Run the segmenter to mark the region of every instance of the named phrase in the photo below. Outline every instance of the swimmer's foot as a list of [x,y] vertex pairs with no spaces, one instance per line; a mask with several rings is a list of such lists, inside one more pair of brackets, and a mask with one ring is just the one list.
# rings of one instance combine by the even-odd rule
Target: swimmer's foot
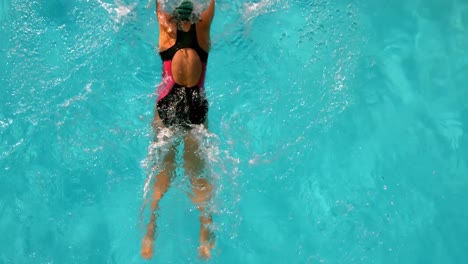
[[154,238],[152,238],[147,235],[143,240],[142,243],[141,256],[145,259],[151,259],[153,254],[153,252]]
[[145,236],[143,239],[142,243],[141,256],[145,259],[151,259],[153,255],[154,240],[156,227],[156,215],[157,214],[153,213],[147,227],[147,231]]
[[204,237],[203,235],[200,240],[200,245],[198,249],[200,258],[207,259],[209,259],[211,256],[211,248],[212,250],[215,246],[215,237],[214,233],[209,230],[208,229],[209,228],[203,227],[207,229],[206,230],[203,230],[202,233],[205,231],[206,232],[208,232],[208,236]]
[[200,258],[207,259],[209,259],[211,256],[210,247],[207,245],[202,245],[197,249],[199,250],[199,254]]

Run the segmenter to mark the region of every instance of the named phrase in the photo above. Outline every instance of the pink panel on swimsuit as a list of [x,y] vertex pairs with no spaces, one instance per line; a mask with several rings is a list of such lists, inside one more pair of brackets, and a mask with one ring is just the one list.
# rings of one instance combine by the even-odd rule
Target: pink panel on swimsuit
[[163,78],[160,84],[157,89],[158,98],[157,101],[158,101],[164,98],[170,91],[173,86],[174,86],[175,82],[173,79],[171,65],[172,61],[164,61],[163,64],[163,72],[162,76]]
[[202,70],[200,78],[198,85],[199,88],[202,89],[204,88],[204,84],[206,71],[206,63],[202,63]]

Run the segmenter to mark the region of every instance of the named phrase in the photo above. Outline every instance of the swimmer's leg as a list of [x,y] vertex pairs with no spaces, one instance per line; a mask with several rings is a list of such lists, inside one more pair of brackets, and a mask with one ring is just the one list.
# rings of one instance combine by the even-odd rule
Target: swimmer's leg
[[215,236],[211,229],[211,226],[213,222],[211,213],[207,209],[207,204],[211,198],[212,194],[213,188],[206,176],[205,177],[201,177],[205,169],[205,163],[203,158],[198,154],[199,144],[190,132],[184,139],[185,147],[184,154],[185,170],[190,178],[192,188],[192,192],[190,195],[193,203],[196,204],[201,213],[200,218],[200,234],[199,239],[200,243],[199,250],[200,257],[208,259],[211,255],[210,251],[215,245]]
[[151,214],[150,221],[147,226],[146,234],[142,242],[142,246],[141,253],[142,257],[146,259],[150,259],[153,254],[153,249],[154,239],[156,228],[156,215],[159,208],[159,202],[169,188],[171,181],[171,176],[175,169],[175,151],[172,147],[164,158],[162,169],[157,175],[155,180],[154,187],[154,192],[152,197],[151,208]]
[[154,190],[152,198],[151,207],[151,214],[150,221],[147,226],[146,236],[143,238],[142,245],[141,254],[143,258],[148,259],[152,258],[153,252],[154,239],[156,228],[156,215],[159,208],[159,202],[170,187],[171,179],[175,169],[175,146],[171,146],[168,152],[164,157],[161,168],[162,168],[160,172],[156,175],[156,178],[154,184]]

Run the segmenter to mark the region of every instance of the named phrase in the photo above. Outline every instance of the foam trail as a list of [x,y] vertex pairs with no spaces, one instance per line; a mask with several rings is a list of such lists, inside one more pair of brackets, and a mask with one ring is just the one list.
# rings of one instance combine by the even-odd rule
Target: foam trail
[[80,94],[71,98],[67,100],[59,106],[65,107],[69,107],[72,104],[77,101],[82,101],[87,100],[87,96],[92,92],[92,89],[91,89],[93,82],[89,83],[85,86],[85,90],[84,94]]
[[[205,172],[211,183],[215,187],[214,190],[213,197],[207,205],[207,210],[214,214],[224,214],[235,215],[237,218],[238,213],[236,211],[237,205],[240,200],[238,190],[237,178],[239,177],[239,171],[238,167],[240,160],[232,156],[229,151],[222,148],[220,139],[216,134],[209,132],[204,126],[200,125],[198,126],[194,126],[190,132],[193,137],[199,142],[199,155],[205,160],[206,168]],[[231,227],[226,227],[231,233],[235,228],[235,226]],[[215,231],[219,229],[219,226],[214,226]],[[231,234],[231,237],[235,237],[237,234]]]
[[[239,159],[232,157],[228,151],[221,148],[220,139],[216,134],[210,132],[202,125],[193,125],[190,131],[180,130],[173,130],[166,128],[158,130],[155,142],[149,145],[147,158],[142,161],[142,165],[146,170],[147,176],[143,190],[143,198],[144,202],[140,212],[140,222],[143,218],[143,214],[149,201],[148,194],[151,189],[151,182],[153,182],[155,176],[162,168],[162,162],[164,157],[171,148],[178,148],[183,146],[181,141],[183,137],[189,135],[198,142],[199,148],[197,153],[205,162],[205,169],[200,177],[206,177],[214,187],[213,198],[206,205],[207,210],[214,214],[226,214],[237,215],[236,211],[236,206],[239,200],[239,195],[232,195],[238,191],[237,183]],[[186,188],[186,180],[185,176],[182,180],[182,188]],[[177,164],[177,167],[183,167],[183,164]],[[232,233],[232,228],[227,227]],[[214,229],[219,229],[215,226]]]
[[[278,4],[282,3],[282,1],[278,0],[261,0],[263,1],[252,3],[248,3],[244,4],[244,9],[242,13],[243,19],[247,22],[263,14],[269,13],[274,10],[274,7]],[[284,5],[282,6],[287,7],[288,3],[286,2],[282,4]]]
[[147,194],[149,190],[149,186],[152,181],[155,174],[160,169],[160,165],[164,156],[173,144],[175,140],[174,131],[167,128],[161,128],[157,133],[155,142],[151,143],[148,149],[148,157],[142,162],[142,166],[146,168],[147,174],[147,178],[145,182],[144,188],[143,199],[146,200]]

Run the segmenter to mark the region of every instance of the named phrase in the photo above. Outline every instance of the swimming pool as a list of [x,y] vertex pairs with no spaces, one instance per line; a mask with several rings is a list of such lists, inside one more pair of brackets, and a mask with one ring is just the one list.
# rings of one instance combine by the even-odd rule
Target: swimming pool
[[[218,185],[214,202],[217,245],[210,263],[466,263],[468,259],[468,139],[465,133],[468,120],[467,88],[468,64],[468,2],[464,0],[392,1],[218,0],[206,84],[210,105],[209,121],[210,133],[206,139]],[[0,263],[144,263],[139,254],[143,230],[139,217],[146,174],[144,165],[150,140],[150,124],[153,113],[155,88],[161,79],[161,64],[156,52],[157,30],[153,6],[146,1],[82,0],[52,0],[46,1],[0,0],[0,209]],[[184,177],[178,177],[172,189],[162,201],[155,255],[150,263],[198,263],[198,213],[184,193]]]

